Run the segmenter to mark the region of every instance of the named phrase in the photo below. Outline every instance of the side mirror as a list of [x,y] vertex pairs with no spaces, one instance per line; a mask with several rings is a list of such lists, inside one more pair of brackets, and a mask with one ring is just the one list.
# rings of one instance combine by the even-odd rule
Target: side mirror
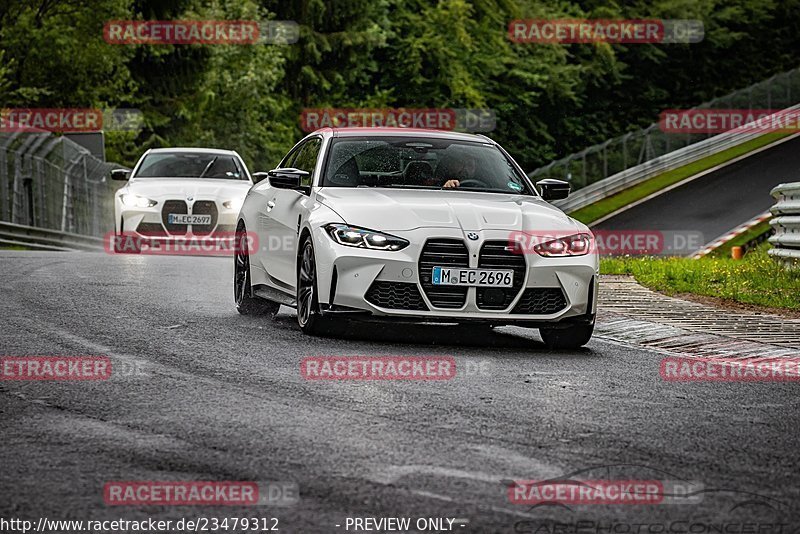
[[557,200],[567,198],[570,192],[570,184],[565,181],[554,179],[545,179],[535,182],[543,199],[548,201],[553,200]]
[[311,189],[301,185],[302,181],[310,176],[309,172],[293,168],[279,168],[268,171],[269,182],[271,186],[278,188],[299,190],[307,192]]
[[119,181],[127,181],[129,178],[130,171],[125,169],[115,169],[111,171],[111,179]]
[[268,173],[266,172],[256,172],[252,174],[253,183],[255,184],[258,183],[262,181],[268,177]]

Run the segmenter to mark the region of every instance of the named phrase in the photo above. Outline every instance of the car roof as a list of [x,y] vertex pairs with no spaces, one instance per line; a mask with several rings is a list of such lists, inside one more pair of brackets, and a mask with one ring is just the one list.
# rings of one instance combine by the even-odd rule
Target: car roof
[[349,127],[345,128],[323,128],[313,133],[327,133],[335,137],[369,137],[373,136],[378,137],[391,136],[402,137],[406,136],[411,137],[426,137],[487,143],[485,142],[495,143],[486,136],[445,130],[426,129],[397,127]]
[[206,153],[224,155],[232,155],[239,156],[235,151],[229,150],[210,148],[186,147],[174,147],[172,148],[157,148],[148,150],[148,153]]

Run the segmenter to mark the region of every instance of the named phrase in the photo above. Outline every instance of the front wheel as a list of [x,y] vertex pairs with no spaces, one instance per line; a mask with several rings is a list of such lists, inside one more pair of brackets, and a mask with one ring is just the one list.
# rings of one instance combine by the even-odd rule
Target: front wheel
[[236,234],[234,261],[234,297],[237,310],[241,315],[275,315],[278,311],[281,304],[254,296],[252,292],[249,261],[249,251],[246,233],[241,225]]
[[310,237],[307,237],[303,243],[299,260],[297,279],[297,321],[302,331],[307,334],[314,335],[324,334],[331,325],[330,318],[324,317],[320,312],[318,299],[314,248]]
[[589,324],[578,324],[563,328],[539,328],[540,334],[547,347],[551,349],[576,349],[585,345],[590,339],[593,333],[594,323]]

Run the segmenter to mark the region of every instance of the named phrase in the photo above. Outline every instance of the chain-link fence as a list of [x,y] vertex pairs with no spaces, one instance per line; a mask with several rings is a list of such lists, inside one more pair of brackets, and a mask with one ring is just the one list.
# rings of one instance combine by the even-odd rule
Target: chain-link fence
[[[701,141],[717,134],[664,133],[656,122],[648,127],[611,139],[550,163],[531,172],[529,176],[536,179],[554,178],[571,181],[573,191],[684,147]],[[800,68],[796,68],[698,106],[693,109],[733,109],[742,110],[785,109],[800,102]]]
[[110,183],[110,170],[121,166],[99,160],[82,147],[71,140],[45,132],[40,133],[20,132],[0,132],[0,221],[92,236],[101,236],[114,228],[113,194],[120,185]]

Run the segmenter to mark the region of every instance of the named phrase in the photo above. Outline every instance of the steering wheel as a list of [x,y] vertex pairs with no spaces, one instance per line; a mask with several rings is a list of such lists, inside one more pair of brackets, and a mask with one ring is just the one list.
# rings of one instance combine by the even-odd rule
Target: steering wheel
[[465,180],[459,180],[459,188],[464,187],[481,187],[486,188],[487,184],[481,180],[475,179],[467,179]]

